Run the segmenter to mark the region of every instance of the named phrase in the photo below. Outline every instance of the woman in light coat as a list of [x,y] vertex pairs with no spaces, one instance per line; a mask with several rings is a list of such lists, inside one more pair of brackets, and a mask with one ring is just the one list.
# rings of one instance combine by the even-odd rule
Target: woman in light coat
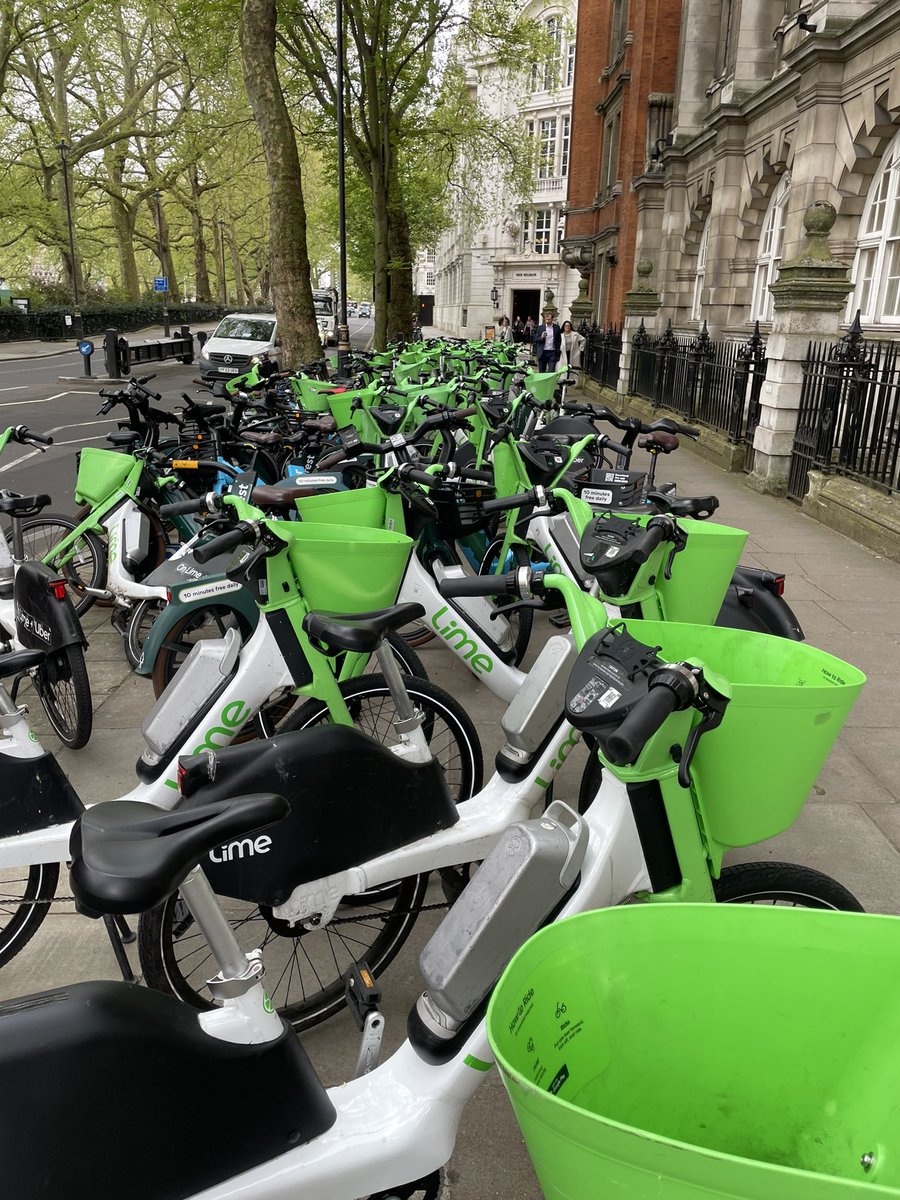
[[562,329],[561,348],[560,358],[557,369],[580,369],[585,338],[574,329],[572,322],[568,320],[563,323]]
[[513,340],[513,331],[508,317],[500,317],[498,325],[498,330],[496,335],[496,339],[501,342],[511,343]]

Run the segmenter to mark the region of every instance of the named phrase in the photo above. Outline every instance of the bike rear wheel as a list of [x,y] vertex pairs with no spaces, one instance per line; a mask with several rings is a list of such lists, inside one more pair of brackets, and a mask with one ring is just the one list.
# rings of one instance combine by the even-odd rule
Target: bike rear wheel
[[94,532],[87,530],[82,533],[71,548],[57,555],[50,554],[52,550],[81,523],[63,515],[46,513],[22,521],[22,533],[26,558],[40,561],[45,560],[65,580],[68,593],[77,613],[84,614],[96,600],[85,588],[101,589],[105,587],[107,570],[106,546]]
[[93,711],[89,678],[81,645],[64,647],[48,654],[45,662],[35,670],[33,679],[38,695],[57,736],[69,749],[79,749],[86,745],[91,736]]
[[[243,950],[263,948],[266,958],[266,989],[281,1016],[301,1032],[323,1021],[344,1007],[344,975],[353,962],[364,958],[375,976],[387,968],[408,937],[424,904],[428,875],[405,877],[388,895],[344,899],[331,923],[319,929],[298,930],[277,919],[270,909],[239,900],[218,897]],[[210,949],[177,893],[140,918],[138,937],[140,964],[148,985],[179,998],[200,1010],[213,1008],[205,982],[217,971]]]
[[864,908],[851,892],[831,877],[813,868],[791,863],[775,862],[752,862],[731,865],[724,868],[719,878],[713,882],[716,901],[720,903],[743,903],[764,904],[855,912],[865,912]]
[[0,871],[0,967],[4,966],[23,949],[39,929],[47,915],[58,885],[59,865],[52,863],[11,868]]

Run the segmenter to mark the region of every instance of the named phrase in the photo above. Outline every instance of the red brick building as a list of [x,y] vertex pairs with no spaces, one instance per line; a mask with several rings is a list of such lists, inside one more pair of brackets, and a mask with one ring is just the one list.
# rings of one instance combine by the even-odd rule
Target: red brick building
[[[567,219],[562,258],[587,278],[593,318],[600,325],[621,324],[624,296],[633,286],[636,235],[639,209],[657,208],[661,225],[664,179],[659,160],[671,127],[679,48],[682,0],[579,0],[577,47],[572,108],[572,148],[568,182]],[[643,254],[653,249],[644,244]]]

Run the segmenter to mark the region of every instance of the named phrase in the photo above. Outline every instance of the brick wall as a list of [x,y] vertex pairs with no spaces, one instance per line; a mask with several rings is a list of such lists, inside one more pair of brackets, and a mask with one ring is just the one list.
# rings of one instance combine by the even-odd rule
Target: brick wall
[[[596,262],[590,285],[597,321],[603,324],[621,324],[624,298],[633,285],[638,205],[631,181],[646,170],[648,101],[651,94],[672,94],[675,88],[682,0],[629,0],[625,25],[626,35],[615,48],[610,46],[613,11],[612,0],[580,0],[572,120],[572,149],[568,191],[567,239],[590,239],[594,256],[615,255],[615,264],[605,265],[605,295],[600,296],[600,267]],[[620,104],[620,130],[615,179],[622,182],[622,195],[598,194],[604,153],[603,144],[606,115],[597,113],[597,105],[608,104],[607,113]]]

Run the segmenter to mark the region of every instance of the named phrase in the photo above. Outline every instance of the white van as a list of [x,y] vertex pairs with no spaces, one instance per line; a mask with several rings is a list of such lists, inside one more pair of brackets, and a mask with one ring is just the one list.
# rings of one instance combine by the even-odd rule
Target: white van
[[275,314],[251,314],[233,313],[223,318],[211,336],[205,342],[199,357],[200,374],[204,381],[224,379],[246,372],[254,356],[267,352],[280,369],[282,352],[277,339],[277,323]]

